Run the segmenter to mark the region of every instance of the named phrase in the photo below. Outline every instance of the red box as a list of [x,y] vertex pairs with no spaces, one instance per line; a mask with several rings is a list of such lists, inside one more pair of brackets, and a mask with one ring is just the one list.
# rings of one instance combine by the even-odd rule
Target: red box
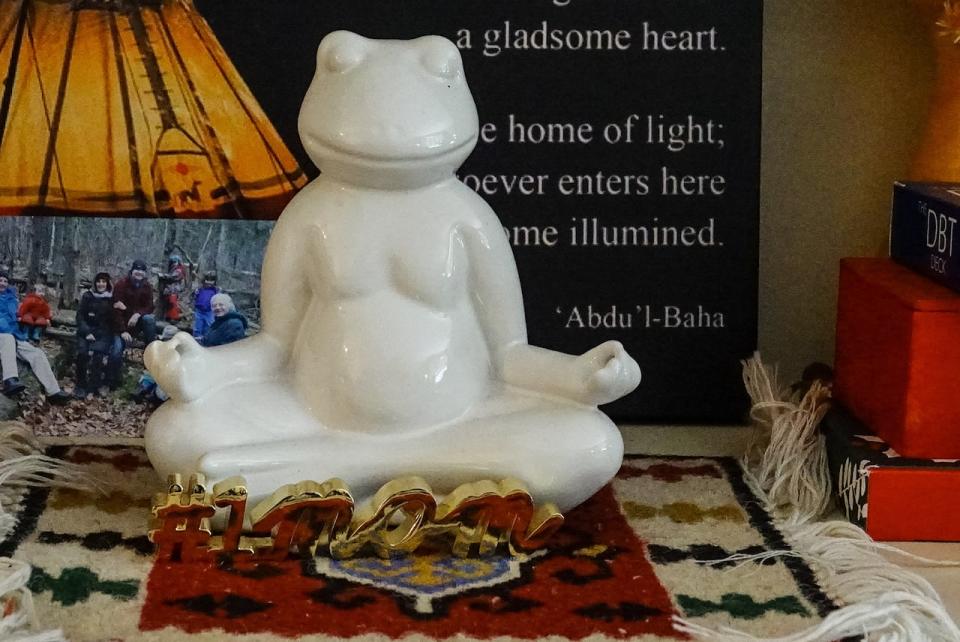
[[960,458],[960,294],[932,282],[889,259],[856,259],[841,259],[838,307],[834,394],[843,404],[903,456],[919,458]]
[[960,493],[960,460],[936,460],[903,457],[840,406],[836,404],[827,414],[821,426],[826,440],[831,475],[838,505],[849,520],[862,527],[875,539],[890,541],[960,541],[960,511],[956,510]]
[[955,509],[960,483],[960,470],[948,471],[919,468],[908,469],[880,468],[869,472],[868,505],[872,507],[868,514],[866,530],[874,539],[889,541],[960,541],[960,517]]

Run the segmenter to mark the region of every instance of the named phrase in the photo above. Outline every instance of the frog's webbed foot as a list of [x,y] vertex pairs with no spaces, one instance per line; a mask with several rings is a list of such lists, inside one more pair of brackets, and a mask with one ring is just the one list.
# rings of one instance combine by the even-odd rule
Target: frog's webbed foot
[[219,448],[206,453],[200,458],[197,468],[210,479],[220,479],[235,475],[253,475],[288,469],[308,463],[310,456],[310,443],[303,444],[303,440],[296,440],[292,443],[285,441],[242,445]]
[[[281,446],[286,441],[316,435],[325,431],[324,426],[308,413],[289,385],[279,381],[270,382],[240,383],[218,389],[188,404],[172,399],[159,407],[148,420],[145,436],[145,445],[151,461],[162,477],[175,473],[205,472],[202,466],[230,472],[228,476],[241,473],[240,465],[249,465],[255,470],[281,469],[291,464],[291,448]],[[223,478],[213,476],[208,473],[208,479]]]

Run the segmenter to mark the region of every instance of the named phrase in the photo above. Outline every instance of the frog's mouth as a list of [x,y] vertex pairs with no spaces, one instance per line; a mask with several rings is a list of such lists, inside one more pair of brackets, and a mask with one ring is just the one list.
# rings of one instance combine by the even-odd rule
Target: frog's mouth
[[[324,156],[328,156],[333,160],[344,162],[359,161],[365,164],[377,164],[390,165],[408,163],[428,162],[432,164],[443,160],[448,157],[458,156],[464,148],[471,147],[476,143],[478,136],[475,132],[467,137],[459,137],[448,132],[440,132],[430,135],[420,136],[412,143],[396,145],[389,145],[382,142],[372,143],[365,141],[349,145],[312,134],[305,134],[304,139],[306,148],[322,151]],[[388,136],[380,140],[389,140]]]

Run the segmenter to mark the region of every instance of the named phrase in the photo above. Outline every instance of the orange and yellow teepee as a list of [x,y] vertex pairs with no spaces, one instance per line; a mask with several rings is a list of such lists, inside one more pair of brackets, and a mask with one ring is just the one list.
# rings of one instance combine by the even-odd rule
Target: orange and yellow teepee
[[274,218],[307,179],[191,0],[0,0],[0,153],[0,213],[257,218]]

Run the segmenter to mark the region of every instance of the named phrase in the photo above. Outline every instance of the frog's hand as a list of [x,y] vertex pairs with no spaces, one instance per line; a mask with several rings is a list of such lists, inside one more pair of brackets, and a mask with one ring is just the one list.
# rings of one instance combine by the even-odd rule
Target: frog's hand
[[608,341],[585,353],[579,360],[584,363],[587,376],[584,387],[585,396],[591,403],[600,404],[609,403],[630,393],[640,384],[641,372],[638,364],[626,351],[619,341]]
[[564,398],[568,400],[590,406],[608,403],[629,393],[639,384],[640,370],[635,361],[628,355],[619,342],[608,341],[579,356],[572,355],[519,343],[514,345],[506,352],[504,364],[504,380],[509,384],[522,388]]
[[189,333],[179,332],[167,341],[155,341],[149,344],[144,353],[144,363],[159,385],[171,398],[181,401],[191,401],[202,395],[209,386],[203,375],[207,365],[204,361],[203,349]]

